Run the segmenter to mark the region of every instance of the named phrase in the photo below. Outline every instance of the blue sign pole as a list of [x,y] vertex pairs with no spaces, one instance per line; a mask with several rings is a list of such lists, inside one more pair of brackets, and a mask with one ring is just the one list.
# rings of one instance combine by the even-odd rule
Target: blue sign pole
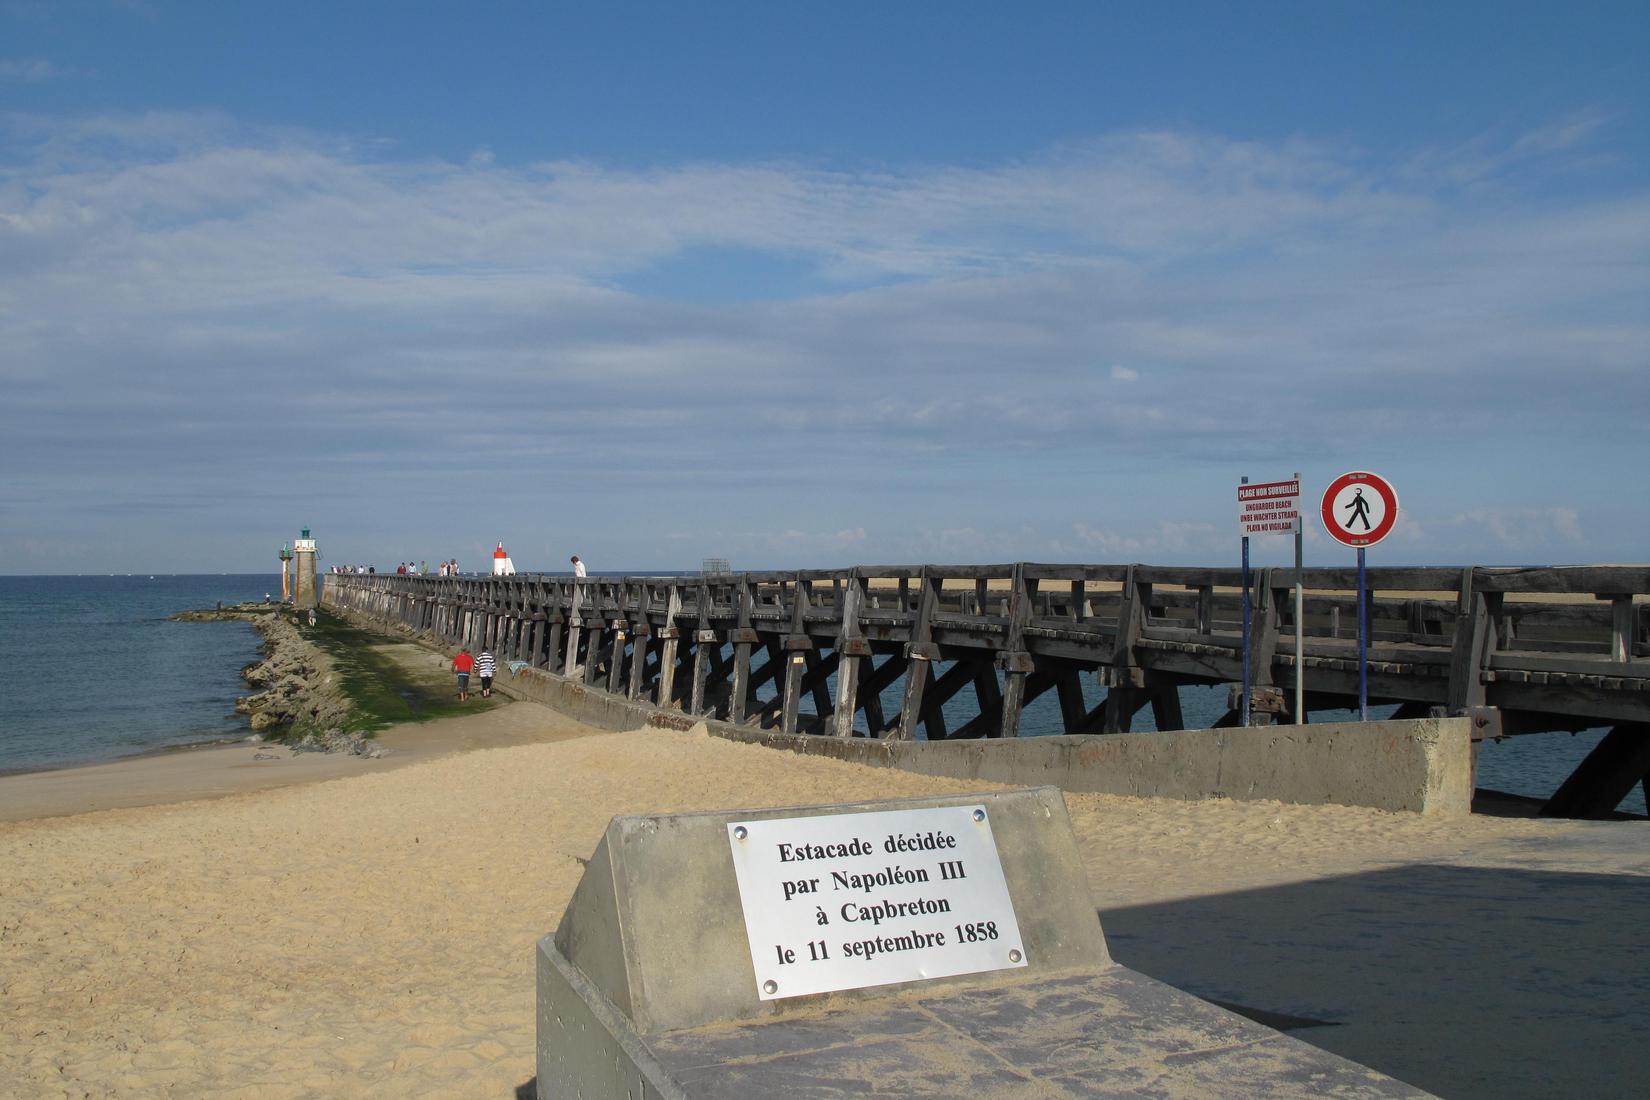
[[[1245,534],[1242,539],[1242,673],[1239,724],[1246,727],[1250,724],[1250,696],[1251,692],[1250,667],[1251,604],[1250,593],[1250,539]],[[1249,478],[1245,476],[1240,479],[1242,484],[1248,484]]]
[[1367,595],[1365,547],[1357,548],[1357,588],[1359,695],[1360,721],[1368,721],[1368,696],[1367,692],[1368,666],[1367,656],[1368,646],[1368,618],[1366,608]]

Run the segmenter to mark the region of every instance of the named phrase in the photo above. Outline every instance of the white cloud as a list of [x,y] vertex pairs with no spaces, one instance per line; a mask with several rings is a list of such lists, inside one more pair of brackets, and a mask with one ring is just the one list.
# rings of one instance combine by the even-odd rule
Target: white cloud
[[1481,187],[1506,181],[1513,172],[1526,171],[1545,162],[1558,162],[1562,169],[1563,158],[1586,146],[1606,128],[1610,120],[1600,111],[1585,111],[1510,136],[1485,134],[1455,145],[1431,147],[1418,151],[1397,169],[1397,177],[1427,187]]
[[59,75],[57,68],[51,62],[41,59],[0,59],[0,81],[26,82],[30,83],[44,81]]
[[1207,522],[1161,521],[1153,525],[1132,527],[1127,531],[1093,527],[1081,521],[1071,525],[1072,534],[1081,550],[1106,562],[1143,561],[1153,558],[1185,559],[1189,555],[1213,561],[1230,556],[1232,545],[1237,541],[1235,520],[1230,528],[1222,528]]
[[1569,507],[1549,507],[1545,508],[1477,508],[1457,513],[1449,517],[1430,521],[1429,527],[1440,531],[1451,528],[1472,536],[1486,536],[1503,548],[1514,549],[1549,546],[1556,542],[1577,547],[1583,546],[1586,542],[1577,510]]
[[[1583,442],[1640,438],[1650,415],[1650,320],[1650,196],[1629,187],[1545,198],[1540,174],[1576,172],[1606,128],[1586,120],[1382,166],[1332,144],[1246,142],[1175,133],[1118,134],[1005,165],[836,171],[792,163],[692,163],[630,171],[582,161],[502,166],[484,149],[462,164],[393,160],[320,135],[252,130],[220,115],[151,115],[70,120],[16,115],[0,118],[0,466],[0,509],[37,521],[51,503],[125,499],[157,477],[204,494],[266,477],[276,454],[294,485],[313,478],[348,522],[365,521],[354,486],[371,479],[375,505],[418,515],[431,495],[462,516],[479,486],[541,489],[561,507],[635,499],[691,542],[674,509],[715,500],[741,553],[790,560],[808,553],[1006,558],[1063,548],[1109,560],[1227,555],[1230,531],[1185,520],[1208,512],[1170,500],[1194,469],[1223,485],[1235,463],[1333,462],[1351,441],[1408,458],[1445,444],[1511,464],[1499,474],[1471,460],[1441,480],[1482,482],[1568,463],[1607,487],[1618,466]],[[1605,529],[1629,545],[1643,526],[1596,524],[1577,500],[1549,495],[1543,532],[1564,546]],[[796,280],[757,297],[688,293],[702,283],[737,282],[741,256],[784,261]],[[1450,484],[1420,490],[1427,514],[1451,515]],[[1501,188],[1494,204],[1455,200],[1462,181]],[[1437,522],[1415,529],[1417,554],[1436,543]],[[625,289],[644,275],[665,280],[652,295]],[[659,539],[638,519],[627,538]]]

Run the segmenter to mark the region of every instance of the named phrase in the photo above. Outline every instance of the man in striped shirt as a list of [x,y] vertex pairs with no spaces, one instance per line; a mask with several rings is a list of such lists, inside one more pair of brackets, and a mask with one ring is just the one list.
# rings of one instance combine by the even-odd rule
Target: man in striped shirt
[[496,659],[489,648],[484,648],[476,660],[476,671],[480,680],[482,698],[490,697],[491,687],[496,670]]

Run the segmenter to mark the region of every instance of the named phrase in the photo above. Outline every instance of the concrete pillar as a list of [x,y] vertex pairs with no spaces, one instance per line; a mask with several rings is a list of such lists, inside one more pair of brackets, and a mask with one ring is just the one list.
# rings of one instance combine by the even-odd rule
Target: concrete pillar
[[295,541],[293,547],[293,562],[295,573],[294,606],[301,609],[317,607],[319,600],[319,588],[316,571],[316,542],[310,535],[310,528],[304,527],[300,538]]

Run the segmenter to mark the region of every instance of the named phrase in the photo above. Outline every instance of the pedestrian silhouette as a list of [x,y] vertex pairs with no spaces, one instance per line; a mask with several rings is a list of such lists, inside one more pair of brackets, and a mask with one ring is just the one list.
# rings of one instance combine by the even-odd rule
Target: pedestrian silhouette
[[1344,525],[1346,530],[1352,531],[1354,522],[1362,520],[1365,531],[1372,530],[1368,517],[1369,505],[1363,497],[1362,489],[1358,488],[1352,501],[1348,502],[1344,507],[1351,510],[1353,514]]

